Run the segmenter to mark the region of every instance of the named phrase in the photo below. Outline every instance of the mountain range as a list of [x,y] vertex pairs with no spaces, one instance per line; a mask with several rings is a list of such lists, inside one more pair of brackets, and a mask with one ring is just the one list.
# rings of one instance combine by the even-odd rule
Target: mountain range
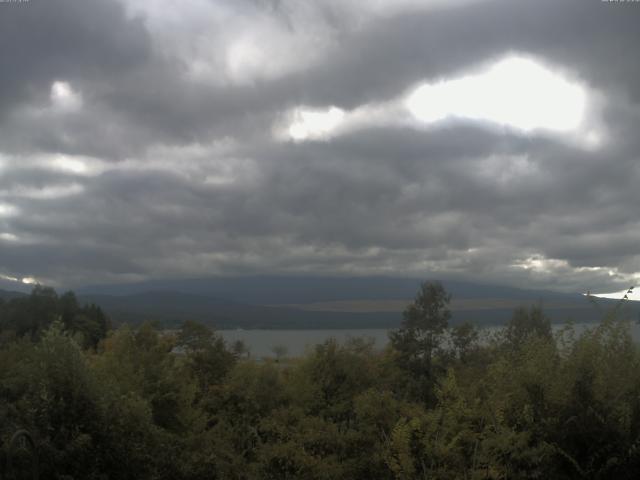
[[[157,280],[128,284],[87,286],[75,289],[80,301],[95,303],[101,306],[116,324],[126,322],[156,321],[167,326],[175,326],[188,319],[204,322],[220,329],[239,328],[295,329],[340,328],[395,328],[401,323],[401,312],[412,300],[420,285],[420,280],[407,278],[371,277],[248,276],[174,280]],[[540,303],[554,322],[561,322],[571,319],[577,322],[593,322],[602,317],[604,311],[615,305],[615,300],[599,299],[595,303],[581,294],[524,289],[459,281],[445,281],[444,286],[451,295],[452,324],[469,320],[480,325],[501,324],[507,321],[516,307]],[[640,314],[640,302],[628,302],[627,307],[635,318]],[[8,299],[25,293],[0,290],[0,297]]]

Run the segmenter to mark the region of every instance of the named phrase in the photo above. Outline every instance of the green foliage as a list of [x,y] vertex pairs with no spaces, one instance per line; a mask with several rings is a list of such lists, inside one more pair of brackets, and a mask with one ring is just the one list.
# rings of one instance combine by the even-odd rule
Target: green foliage
[[451,316],[449,308],[450,296],[439,282],[424,282],[421,287],[413,303],[408,306],[403,313],[403,320],[400,330],[390,332],[390,341],[396,357],[396,362],[406,375],[405,383],[407,394],[412,398],[419,399],[429,405],[433,403],[437,374],[442,371],[436,361],[443,342],[443,335],[448,326],[448,322]]
[[35,440],[41,479],[244,480],[272,479],[381,480],[404,479],[632,479],[640,469],[640,351],[631,338],[629,324],[612,315],[580,334],[570,324],[554,335],[541,308],[519,309],[495,341],[481,341],[473,325],[459,325],[448,331],[448,295],[439,284],[424,284],[387,349],[378,351],[366,340],[357,339],[341,344],[332,339],[314,348],[301,358],[255,360],[245,357],[242,346],[229,348],[218,334],[206,326],[187,321],[177,333],[161,332],[148,322],[136,329],[126,326],[93,337],[84,316],[99,326],[101,317],[93,307],[79,307],[75,296],[37,287],[30,297],[1,303],[3,340],[0,346],[0,458],[8,457],[10,437],[19,429],[27,429]]
[[221,336],[217,335],[212,329],[196,322],[186,321],[183,325],[177,337],[176,346],[184,351],[187,370],[196,381],[202,396],[213,386],[220,382],[231,369],[237,360],[238,355],[237,350],[233,351],[228,350]]
[[550,339],[552,336],[550,319],[544,313],[541,306],[531,306],[530,308],[520,307],[515,310],[505,330],[504,334],[506,343],[513,349],[519,349],[528,341],[534,338]]
[[106,316],[98,306],[92,304],[83,306],[79,305],[74,293],[68,292],[59,297],[53,288],[36,285],[29,296],[14,298],[8,301],[0,302],[0,342],[17,338],[27,338],[35,342],[44,331],[55,321],[60,321],[66,331],[76,336],[83,347],[96,348],[98,344],[106,335],[110,325]]
[[451,342],[455,353],[460,360],[465,361],[471,356],[478,347],[479,333],[476,327],[472,323],[466,322],[452,328],[451,335]]

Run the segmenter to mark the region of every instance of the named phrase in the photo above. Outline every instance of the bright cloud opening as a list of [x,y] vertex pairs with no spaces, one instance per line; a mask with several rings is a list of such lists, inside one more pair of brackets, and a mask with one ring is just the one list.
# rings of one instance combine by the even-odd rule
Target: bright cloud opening
[[563,259],[556,259],[539,256],[533,256],[522,260],[522,261],[514,263],[513,266],[526,270],[541,273],[550,273],[556,270],[568,268],[569,266],[568,262]]
[[17,282],[20,280],[17,278],[12,276],[0,274],[0,280],[12,281],[13,282]]
[[[33,187],[17,186],[7,190],[0,190],[0,196],[9,196],[39,200],[49,200],[76,195],[83,193],[85,189],[83,186],[77,183],[71,183],[73,184],[59,185],[52,185],[39,188]],[[0,215],[2,214],[2,210],[0,208]]]
[[56,170],[79,176],[94,176],[104,172],[110,168],[109,163],[94,157],[74,155],[56,154],[39,157],[38,161],[39,165],[45,168]]
[[227,67],[232,78],[239,79],[247,77],[254,77],[256,73],[261,71],[261,67],[267,62],[264,54],[257,44],[247,39],[236,41],[227,51]]
[[0,203],[0,218],[3,217],[9,217],[17,215],[18,211],[18,210],[15,206],[5,203]]
[[69,83],[64,81],[56,81],[51,85],[50,96],[50,100],[54,108],[67,112],[75,111],[81,108],[82,104],[82,98],[81,94],[73,90],[73,89]]
[[628,300],[640,301],[640,288],[634,288],[631,293],[628,293],[628,289],[623,290],[615,292],[607,293],[591,293],[591,295],[596,297],[622,300],[626,295]]
[[333,106],[326,110],[314,110],[302,108],[295,109],[293,113],[293,120],[288,128],[287,132],[290,138],[297,141],[312,139],[321,139],[329,137],[331,133],[343,123],[345,112],[341,109]]
[[89,169],[87,164],[81,160],[65,155],[56,155],[51,161],[52,166],[57,169],[79,175],[83,175],[88,173]]
[[17,242],[20,238],[14,234],[7,232],[1,232],[0,235],[0,241],[13,242]]
[[493,65],[485,72],[456,79],[420,86],[407,97],[405,105],[415,118],[426,123],[433,123],[452,118],[489,121],[494,123],[519,129],[525,132],[540,129],[552,130],[565,132],[578,129],[583,121],[586,105],[586,93],[580,85],[572,83],[536,62],[522,57],[509,57]]
[[21,278],[9,275],[1,274],[0,275],[0,280],[8,281],[17,283],[21,283],[27,285],[34,285],[40,282],[38,279],[34,277],[23,277]]

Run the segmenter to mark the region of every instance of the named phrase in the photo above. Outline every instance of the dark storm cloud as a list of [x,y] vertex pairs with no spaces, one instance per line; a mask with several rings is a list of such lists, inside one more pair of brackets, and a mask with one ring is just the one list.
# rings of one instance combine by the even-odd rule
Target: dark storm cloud
[[[35,277],[66,284],[180,275],[273,272],[437,274],[573,289],[613,288],[640,271],[639,251],[634,243],[640,232],[633,206],[640,204],[638,163],[640,115],[640,62],[632,47],[640,41],[640,7],[594,1],[478,1],[427,10],[409,1],[374,13],[349,2],[319,2],[301,7],[293,2],[193,2],[172,12],[150,0],[130,5],[108,0],[89,2],[31,0],[28,4],[0,5],[0,276]],[[365,125],[321,141],[290,142],[273,137],[290,109],[302,105],[349,108],[395,100],[420,83],[463,74],[510,52],[523,52],[582,82],[601,97],[597,112],[608,139],[599,149],[556,135],[527,134],[474,122],[455,122],[427,130],[400,123]],[[253,49],[244,55],[254,63],[235,65],[229,59],[229,50],[253,31],[270,56],[253,58]],[[70,98],[51,98],[52,83],[63,82]]]
[[617,6],[597,1],[513,1],[497,0],[471,4],[463,7],[418,13],[414,11],[377,22],[354,38],[335,55],[330,66],[323,64],[299,75],[297,88],[309,102],[335,103],[349,106],[394,95],[424,79],[444,78],[512,51],[521,51],[536,55],[572,70],[599,88],[623,90],[638,101],[640,93],[637,80],[640,67],[633,60],[633,47],[640,39],[637,24],[640,14],[634,5]]
[[48,87],[54,79],[61,77],[76,79],[97,80],[104,77],[112,77],[137,65],[149,54],[150,45],[147,34],[140,20],[128,20],[121,5],[114,1],[32,0],[27,4],[3,4],[0,16],[0,56],[2,63],[0,74],[0,107],[4,114],[32,95],[38,96],[43,91],[48,92]]

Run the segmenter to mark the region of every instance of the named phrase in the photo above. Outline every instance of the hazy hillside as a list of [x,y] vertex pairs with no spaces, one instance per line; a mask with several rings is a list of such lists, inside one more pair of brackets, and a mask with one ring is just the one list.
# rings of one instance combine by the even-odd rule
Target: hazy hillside
[[[417,279],[387,278],[378,277],[370,278],[291,277],[264,276],[156,281],[132,284],[87,287],[80,290],[82,299],[100,304],[115,321],[139,322],[146,320],[156,320],[169,324],[176,324],[186,319],[202,321],[221,328],[393,328],[399,325],[402,310],[412,299],[419,285]],[[509,287],[473,284],[469,282],[450,281],[443,284],[452,295],[453,322],[471,321],[477,324],[501,324],[507,321],[517,306],[541,303],[554,322],[561,322],[571,319],[579,322],[600,320],[602,313],[582,295],[518,289]],[[610,300],[597,300],[605,310],[615,302]],[[635,304],[628,308],[639,309]]]
[[4,290],[0,289],[0,298],[5,300],[9,300],[9,299],[21,297],[26,295],[25,293],[8,290]]
[[[94,303],[102,307],[115,323],[155,321],[168,326],[177,326],[185,320],[194,320],[206,323],[220,329],[239,328],[307,329],[330,328],[396,328],[401,320],[401,313],[417,291],[419,281],[414,279],[388,278],[275,277],[239,277],[159,281],[130,284],[87,287],[78,289],[79,300],[83,303]],[[469,282],[450,281],[443,284],[452,295],[451,309],[453,314],[452,323],[469,321],[479,325],[502,324],[509,320],[514,309],[521,305],[541,304],[553,322],[563,322],[570,319],[576,322],[595,322],[601,318],[603,312],[615,304],[614,300],[598,299],[596,306],[580,294],[566,294],[557,292],[526,290],[509,287],[473,284]],[[0,298],[8,299],[26,295],[20,292],[0,289]],[[629,302],[625,308],[630,309],[633,317],[640,317],[640,302]]]
[[[413,278],[383,277],[325,277],[303,276],[239,276],[235,277],[217,277],[175,280],[159,280],[127,284],[92,286],[76,288],[79,293],[96,293],[114,295],[128,295],[156,291],[169,291],[200,295],[244,303],[267,305],[292,304],[360,299],[365,300],[412,299],[417,291],[422,280]],[[562,293],[549,291],[527,290],[509,287],[451,280],[446,280],[442,282],[454,298],[494,298],[528,300],[550,300],[575,301],[583,298],[579,293]]]

